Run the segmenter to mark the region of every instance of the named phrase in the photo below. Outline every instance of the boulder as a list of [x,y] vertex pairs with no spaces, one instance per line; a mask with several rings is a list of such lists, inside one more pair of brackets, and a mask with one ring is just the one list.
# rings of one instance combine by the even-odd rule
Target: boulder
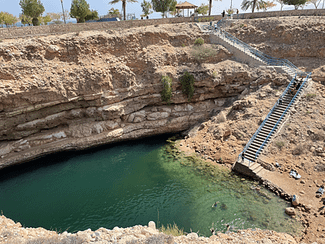
[[285,213],[291,216],[296,214],[295,211],[296,210],[292,207],[289,207],[285,209]]
[[198,238],[198,234],[196,233],[189,233],[187,236],[188,238],[193,239],[197,239]]
[[299,205],[299,203],[298,196],[296,195],[294,195],[292,199],[292,205],[295,206]]
[[154,229],[156,229],[156,225],[154,221],[150,221],[148,224],[148,227]]

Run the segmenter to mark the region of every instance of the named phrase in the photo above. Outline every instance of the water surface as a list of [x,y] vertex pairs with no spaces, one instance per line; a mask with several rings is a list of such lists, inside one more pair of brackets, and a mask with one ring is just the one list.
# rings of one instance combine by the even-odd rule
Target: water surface
[[[152,220],[159,224],[175,223],[187,232],[192,230],[204,235],[209,235],[211,226],[220,231],[225,231],[228,223],[233,230],[245,228],[265,228],[293,233],[300,225],[283,213],[288,204],[273,194],[262,189],[262,193],[252,189],[252,183],[242,183],[239,178],[234,175],[226,173],[218,174],[214,177],[203,177],[194,169],[184,166],[165,153],[164,147],[167,138],[162,136],[148,138],[141,140],[106,146],[81,152],[60,153],[42,158],[32,162],[0,171],[0,208],[5,216],[20,222],[27,227],[42,227],[53,230],[74,232],[90,228],[95,230],[101,227],[111,229],[116,226],[123,227],[128,227],[136,225],[146,225]],[[211,207],[215,201],[220,201],[216,208]]]

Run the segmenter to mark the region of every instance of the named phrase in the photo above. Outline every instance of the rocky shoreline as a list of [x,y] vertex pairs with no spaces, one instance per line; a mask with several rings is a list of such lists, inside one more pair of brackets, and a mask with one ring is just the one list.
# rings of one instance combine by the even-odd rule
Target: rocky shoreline
[[248,243],[255,244],[262,243],[293,244],[297,243],[293,237],[288,234],[267,230],[253,229],[241,230],[235,233],[232,232],[226,233],[217,232],[216,234],[209,237],[202,237],[195,233],[190,233],[185,235],[177,236],[167,235],[157,230],[154,222],[150,221],[147,226],[142,226],[138,225],[133,227],[123,228],[115,227],[111,230],[104,228],[100,228],[95,231],[89,230],[79,231],[76,233],[67,233],[69,232],[58,233],[40,228],[23,228],[20,223],[16,223],[4,216],[0,216],[0,243],[13,244],[52,243],[67,243],[82,244],[95,243],[100,244],[117,243],[121,244],[164,243],[172,244],[177,243],[192,244],[196,243],[217,244],[227,244]]

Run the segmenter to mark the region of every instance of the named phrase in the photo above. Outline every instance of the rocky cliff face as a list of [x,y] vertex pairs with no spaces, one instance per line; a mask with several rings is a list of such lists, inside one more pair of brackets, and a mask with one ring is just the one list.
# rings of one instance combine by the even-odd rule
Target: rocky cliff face
[[325,18],[322,16],[299,16],[295,17],[276,17],[261,19],[232,20],[227,22],[224,26],[226,30],[241,40],[255,47],[261,51],[274,57],[289,59],[291,61],[302,70],[311,71],[321,66],[324,66],[325,60]]
[[[184,130],[196,123],[204,120],[222,109],[224,105],[232,101],[246,88],[256,89],[260,84],[270,82],[286,83],[286,77],[277,77],[277,73],[270,68],[259,69],[231,61],[232,54],[222,46],[205,44],[206,50],[213,50],[214,55],[199,61],[192,52],[194,41],[201,36],[208,42],[208,35],[203,35],[196,26],[189,24],[176,24],[132,29],[124,32],[120,31],[87,32],[58,36],[52,36],[25,40],[3,41],[0,46],[0,168],[20,162],[32,159],[38,156],[61,150],[80,149],[101,144]],[[190,103],[182,93],[179,78],[186,70],[194,75],[196,81],[194,97]],[[162,88],[161,75],[169,75],[173,81],[173,93],[171,106],[162,102],[160,94]]]

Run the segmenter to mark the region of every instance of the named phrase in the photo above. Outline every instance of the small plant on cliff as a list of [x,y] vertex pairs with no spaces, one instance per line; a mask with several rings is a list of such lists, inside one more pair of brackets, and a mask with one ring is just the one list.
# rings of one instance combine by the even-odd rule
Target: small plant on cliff
[[281,148],[285,146],[285,142],[281,141],[278,141],[275,143],[278,148],[281,149],[283,149]]
[[163,86],[163,91],[162,89],[161,95],[162,101],[167,102],[165,103],[170,104],[171,99],[172,95],[172,79],[168,76],[162,76],[162,81],[161,79]]
[[191,53],[192,57],[199,62],[202,62],[208,59],[209,58],[217,55],[217,53],[216,49],[215,49],[209,45],[194,45],[192,48]]
[[160,231],[168,235],[179,236],[184,235],[184,233],[183,229],[181,229],[174,223],[173,225],[169,224],[168,223],[166,228],[163,224],[159,229]]
[[309,94],[306,94],[307,99],[310,99],[316,97],[316,94],[312,93],[307,93]]
[[187,97],[189,102],[192,98],[194,93],[194,86],[195,80],[193,74],[191,74],[186,71],[183,75],[183,76],[180,77],[180,81],[182,86],[182,91]]
[[200,36],[200,38],[196,39],[194,43],[194,45],[203,45],[204,43],[204,38],[203,40]]

